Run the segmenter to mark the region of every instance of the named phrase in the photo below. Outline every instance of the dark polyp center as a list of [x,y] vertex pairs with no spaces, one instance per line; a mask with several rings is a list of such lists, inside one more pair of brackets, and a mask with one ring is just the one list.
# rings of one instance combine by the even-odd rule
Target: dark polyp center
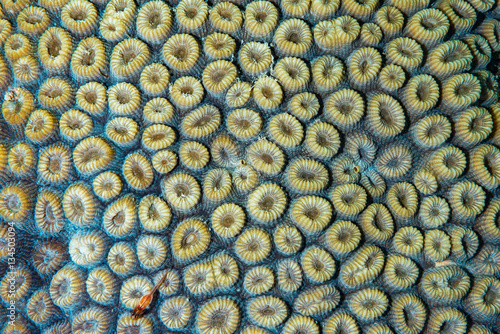
[[121,0],[123,1],[117,1],[117,3],[115,5],[115,9],[117,12],[121,12],[125,10],[127,7],[127,1],[125,0]]
[[126,92],[118,92],[117,97],[116,97],[118,102],[121,104],[126,104],[130,102],[130,95]]
[[213,186],[215,191],[216,190],[221,189],[223,185],[223,179],[222,175],[218,175],[214,181]]
[[86,19],[87,18],[87,14],[84,10],[78,9],[73,11],[72,12],[71,10],[69,14],[72,19],[76,21],[82,21]]
[[466,95],[470,93],[472,89],[472,86],[466,83],[465,83],[458,86],[455,91],[457,96],[462,96]]
[[497,302],[498,304],[498,300],[500,297],[500,293],[493,288],[491,287],[489,287],[486,292],[484,296],[484,300],[485,304],[490,305],[488,306],[495,305]]
[[190,191],[188,186],[184,184],[177,184],[174,189],[175,193],[176,193],[177,197],[180,197],[189,195]]
[[160,82],[160,78],[161,79],[159,74],[157,73],[153,73],[150,78],[151,82],[155,83],[153,84],[158,84]]
[[199,151],[194,150],[190,150],[192,151],[189,151],[189,157],[193,160],[200,160],[201,156]]
[[260,200],[259,205],[262,210],[267,211],[271,210],[273,208],[275,201],[275,200],[272,196],[268,195],[267,195]]
[[113,223],[118,226],[120,226],[125,223],[126,217],[124,211],[119,211],[112,219]]
[[155,11],[154,11],[150,13],[148,20],[149,26],[152,28],[157,28],[161,23],[161,16],[159,12]]
[[410,236],[406,236],[402,241],[405,245],[410,246],[412,246],[414,244],[413,240]]
[[227,315],[219,312],[222,312],[220,311],[212,316],[210,323],[212,329],[213,328],[218,328],[222,330],[223,330],[224,333],[226,331],[222,329],[225,329],[227,321]]
[[394,12],[390,10],[386,12],[386,19],[389,24],[393,24],[397,22],[398,18],[398,17],[395,12]]
[[427,83],[424,83],[420,84],[416,91],[416,94],[420,101],[424,101],[428,100],[431,94],[430,85]]
[[460,7],[460,4],[462,3],[456,3],[450,2],[450,5],[453,10],[458,17],[464,19],[474,18],[474,12],[472,9],[472,12],[468,11],[464,8]]
[[115,126],[114,129],[117,134],[122,135],[122,136],[127,134],[128,133],[128,129],[127,127],[120,124],[119,124]]
[[187,95],[192,95],[194,92],[194,90],[192,86],[184,86],[180,88],[181,95],[182,94]]
[[83,127],[83,123],[79,119],[75,118],[74,119],[70,119],[68,122],[68,126],[73,130],[78,130],[82,128]]
[[33,130],[36,131],[41,131],[39,130],[43,129],[45,122],[43,118],[38,118],[40,119],[35,120],[33,126]]
[[70,282],[66,279],[65,278],[60,284],[57,290],[61,296],[64,296],[70,292],[69,289],[69,285],[70,287],[71,282]]
[[222,82],[225,77],[227,73],[224,69],[217,69],[219,70],[215,70],[212,74],[211,72],[211,78],[215,83],[219,83]]
[[338,105],[338,109],[340,113],[344,115],[348,115],[354,110],[354,106],[350,103],[346,101],[343,101]]
[[186,234],[182,240],[181,244],[182,248],[187,248],[191,246],[199,241],[198,236],[195,232],[190,232]]
[[323,69],[322,74],[324,78],[328,78],[333,75],[334,71],[334,66],[331,64],[326,64]]
[[123,63],[126,65],[131,62],[136,58],[138,54],[136,50],[132,49],[127,49],[129,50],[124,50],[122,58],[123,59]]
[[107,191],[109,191],[113,189],[113,183],[110,181],[106,181],[108,182],[103,183],[102,187]]
[[36,303],[35,308],[37,312],[37,313],[41,313],[45,311],[46,307],[46,305],[42,300],[38,300]]
[[392,115],[390,106],[384,105],[386,104],[381,104],[379,109],[379,113],[381,122],[384,126],[392,126],[394,122],[393,115]]
[[196,127],[202,127],[206,125],[212,121],[212,115],[202,115],[199,119],[194,122],[193,126]]
[[246,119],[239,119],[237,123],[239,127],[243,128],[241,129],[246,129],[250,128],[252,124],[250,120]]
[[409,276],[409,272],[408,272],[407,268],[397,265],[399,266],[395,266],[394,271],[396,276],[400,278],[405,278]]
[[155,205],[153,204],[151,204],[148,210],[148,217],[153,220],[156,220],[160,218],[160,215]]
[[194,7],[189,7],[185,9],[185,13],[188,18],[193,19],[198,13],[198,8]]
[[344,229],[340,231],[339,232],[337,236],[337,240],[341,242],[345,242],[349,240],[351,237],[351,231],[347,230],[348,229]]
[[166,137],[166,133],[162,132],[158,132],[153,134],[152,133],[151,139],[154,141],[158,141],[162,140]]
[[406,193],[400,193],[396,196],[400,204],[403,208],[407,208],[408,206],[408,198]]
[[279,125],[279,127],[281,131],[284,135],[289,136],[293,135],[293,128],[290,124],[282,122]]
[[18,40],[14,40],[11,44],[11,46],[10,46],[12,50],[16,50],[20,49],[23,45],[22,41]]
[[377,300],[372,299],[368,299],[364,301],[363,302],[363,306],[367,309],[372,309],[378,305],[378,304]]
[[260,156],[261,160],[262,160],[267,164],[272,164],[274,162],[274,158],[270,154],[266,153],[262,153]]
[[402,55],[409,58],[413,57],[414,53],[413,50],[405,46],[401,45],[399,45],[398,48],[398,50],[400,53]]
[[403,313],[407,326],[411,328],[416,325],[416,321],[418,321],[418,317],[416,317],[413,311],[413,309],[410,309],[405,307],[403,310]]
[[8,207],[10,211],[14,211],[15,212],[20,210],[22,205],[19,197],[14,195],[10,195],[7,199],[7,207]]
[[63,162],[60,156],[51,156],[49,159],[49,164],[48,168],[51,173],[56,174],[61,172]]
[[322,271],[325,267],[324,263],[323,263],[318,259],[314,259],[313,264],[314,269],[317,271]]
[[95,62],[95,50],[93,49],[88,49],[84,51],[84,54],[81,61],[82,65],[86,66],[90,66],[94,64]]
[[292,79],[296,79],[299,74],[300,73],[298,69],[294,67],[291,67],[287,68],[287,71],[289,75]]
[[319,145],[323,147],[326,147],[330,145],[330,140],[326,134],[320,133],[316,135],[316,140]]
[[258,241],[257,240],[253,240],[249,242],[248,246],[248,250],[251,251],[255,252],[256,251],[260,249],[260,245]]
[[31,15],[26,18],[26,22],[33,25],[37,24],[41,22],[42,22],[43,17],[40,15],[33,14],[35,15]]
[[474,196],[473,196],[469,194],[464,194],[462,198],[462,201],[464,206],[469,208],[473,206],[474,204]]
[[90,91],[85,94],[85,98],[88,103],[95,104],[97,101],[97,93],[94,91]]
[[428,30],[433,30],[440,26],[439,22],[436,18],[432,17],[424,17],[421,21],[422,26]]
[[448,63],[448,62],[452,62],[458,60],[462,58],[466,55],[468,51],[467,49],[467,52],[460,52],[464,50],[457,49],[453,49],[446,53],[443,58],[443,62]]
[[187,47],[184,45],[177,45],[175,49],[173,51],[173,56],[180,61],[184,61],[188,53]]
[[440,211],[439,208],[434,207],[434,209],[433,207],[430,211],[430,215],[433,217],[438,217],[440,215]]
[[96,284],[95,288],[97,293],[103,293],[105,290],[106,289],[104,283],[101,281],[100,281]]
[[51,223],[55,222],[56,219],[54,214],[53,211],[52,206],[48,203],[46,203],[45,206],[44,210],[45,214],[45,218],[47,222]]
[[58,88],[60,87],[56,87],[49,90],[46,95],[51,98],[55,98],[60,97],[63,93],[62,89]]
[[371,62],[371,60],[369,59],[364,59],[360,64],[359,66],[362,73],[367,73],[370,68]]
[[402,161],[397,157],[396,157],[389,160],[386,165],[388,168],[397,169],[401,167],[402,163]]
[[309,218],[310,219],[314,220],[318,218],[320,216],[321,212],[317,207],[313,207],[305,210],[305,216]]
[[303,170],[299,172],[299,178],[303,180],[310,181],[314,180],[316,178],[316,174],[314,172],[307,170]]
[[108,23],[106,27],[109,31],[114,32],[118,29],[117,28],[113,23]]
[[346,194],[342,196],[342,200],[346,205],[350,205],[354,204],[355,198],[353,195],[354,194]]
[[222,219],[221,224],[221,225],[227,228],[231,227],[234,224],[235,220],[234,216],[230,215],[227,215]]
[[368,268],[372,267],[375,264],[377,256],[375,255],[377,254],[370,254],[367,258],[365,262],[365,267]]
[[271,316],[275,315],[276,311],[277,310],[274,310],[271,306],[267,306],[263,308],[260,313],[264,316]]
[[125,263],[125,259],[123,255],[119,254],[115,256],[115,262],[120,265],[124,265]]
[[451,156],[446,157],[445,162],[445,166],[450,169],[456,168],[459,164],[459,160],[460,161],[458,157],[454,155],[449,155]]
[[301,42],[300,33],[301,32],[296,31],[292,31],[288,33],[287,39],[288,41],[293,43],[298,44]]
[[227,44],[226,41],[218,41],[214,42],[214,46],[213,44],[214,49],[219,50],[220,50],[227,46],[225,45]]
[[220,11],[219,9],[219,14],[223,19],[227,21],[231,21],[233,16],[232,14],[234,14],[228,9],[221,9]]

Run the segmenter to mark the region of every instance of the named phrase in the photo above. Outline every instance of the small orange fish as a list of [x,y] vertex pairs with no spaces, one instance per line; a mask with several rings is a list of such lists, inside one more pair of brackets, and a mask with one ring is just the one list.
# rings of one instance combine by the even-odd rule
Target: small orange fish
[[141,298],[139,303],[134,309],[131,314],[132,318],[137,318],[141,316],[144,312],[144,310],[148,307],[152,300],[155,292],[161,286],[165,280],[168,273],[168,271],[167,270],[161,279],[160,279],[150,292],[142,297]]

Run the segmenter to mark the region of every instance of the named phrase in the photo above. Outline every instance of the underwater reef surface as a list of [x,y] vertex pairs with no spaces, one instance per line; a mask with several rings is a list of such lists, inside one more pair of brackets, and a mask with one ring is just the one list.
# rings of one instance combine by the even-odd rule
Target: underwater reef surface
[[106,333],[293,334],[488,334],[500,331],[500,107],[499,98],[500,4],[498,0],[304,0],[223,2],[196,0],[0,0],[0,286],[0,330],[6,334]]

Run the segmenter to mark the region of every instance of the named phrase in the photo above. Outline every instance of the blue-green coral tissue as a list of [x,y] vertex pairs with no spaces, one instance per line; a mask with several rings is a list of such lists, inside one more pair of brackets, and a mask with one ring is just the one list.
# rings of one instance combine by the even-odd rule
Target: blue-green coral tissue
[[500,104],[499,100],[500,50],[500,0],[151,0],[0,0],[0,330],[6,334],[132,333],[239,334],[434,334],[491,334],[500,331]]

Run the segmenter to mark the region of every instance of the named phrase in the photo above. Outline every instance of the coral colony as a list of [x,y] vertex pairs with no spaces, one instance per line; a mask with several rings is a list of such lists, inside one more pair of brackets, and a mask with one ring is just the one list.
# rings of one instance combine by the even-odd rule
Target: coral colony
[[491,334],[500,332],[500,106],[499,98],[500,0],[208,0],[0,0],[0,331],[5,334],[171,334]]

